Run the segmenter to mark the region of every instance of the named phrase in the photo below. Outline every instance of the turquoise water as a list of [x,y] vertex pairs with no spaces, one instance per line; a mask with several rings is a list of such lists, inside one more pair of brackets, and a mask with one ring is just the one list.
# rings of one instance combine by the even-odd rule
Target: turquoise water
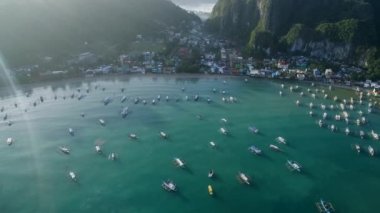
[[[2,89],[0,104],[6,110],[0,114],[1,118],[7,113],[8,119],[14,122],[10,127],[2,119],[0,126],[0,212],[216,212],[317,212],[315,202],[321,198],[331,201],[339,212],[377,212],[380,183],[380,158],[367,156],[366,146],[370,145],[380,152],[380,143],[370,139],[362,140],[356,136],[346,136],[343,132],[346,125],[343,121],[337,122],[328,119],[328,124],[335,123],[341,130],[335,134],[325,128],[319,128],[316,122],[323,113],[318,107],[312,110],[317,114],[314,118],[307,115],[310,110],[307,106],[296,107],[295,101],[333,104],[332,100],[323,100],[320,93],[315,101],[310,98],[305,86],[301,88],[307,96],[302,98],[296,93],[290,93],[287,84],[282,98],[278,94],[281,82],[250,79],[246,84],[242,78],[167,76],[136,76],[127,78],[107,78],[39,85],[21,88],[15,93]],[[360,128],[368,132],[372,129],[380,131],[380,116],[376,112],[365,116],[370,123]],[[175,181],[179,189],[178,193],[167,193],[161,187],[162,181],[169,178]],[[304,168],[301,174],[291,173],[285,165],[287,159],[299,162]],[[251,186],[242,185],[235,177],[240,170],[250,176],[253,182]],[[175,168],[172,161],[175,156],[181,158],[187,165],[186,169]],[[247,149],[251,144],[263,149],[263,156],[252,155]],[[65,145],[71,149],[70,156],[58,152],[56,147]],[[222,96],[233,96],[237,98],[237,103],[222,103]],[[71,182],[68,176],[68,170],[76,171],[78,183]],[[279,145],[274,140],[278,135],[286,138],[288,145]],[[94,147],[101,140],[104,156],[96,154]],[[260,134],[254,135],[247,129],[251,124],[260,128]],[[119,113],[125,106],[129,107],[130,113],[124,120]],[[111,151],[118,154],[118,161],[111,161],[106,158]],[[364,148],[359,155],[352,149],[352,144],[359,144]],[[185,95],[191,97],[197,94],[202,98],[197,102],[185,100]],[[137,96],[147,100],[147,105],[132,103]],[[276,144],[284,151],[274,152],[268,148],[269,144]],[[348,110],[352,118],[356,118],[359,108],[366,112],[364,105],[353,111]],[[211,167],[218,176],[212,180],[206,176]],[[209,183],[214,187],[215,196],[209,197],[207,190]],[[227,136],[220,134],[219,129],[224,125],[231,134]],[[108,96],[114,100],[106,107],[101,101]],[[169,136],[166,141],[159,137],[159,131],[165,131]],[[151,100],[161,94],[161,101],[155,105],[151,105]],[[128,138],[129,133],[136,133],[140,139],[135,141]],[[14,145],[8,146],[5,142],[9,136],[15,139]],[[209,148],[209,141],[215,141],[217,149]],[[107,124],[102,128],[97,119],[104,119]],[[124,94],[129,99],[123,104],[119,101]],[[67,134],[70,127],[75,131],[74,137]],[[350,124],[351,130],[360,131],[356,125]],[[221,123],[220,118],[228,118],[228,124]],[[85,98],[79,101],[78,94],[86,94]],[[339,112],[327,110],[330,116]],[[213,100],[209,105],[205,100],[209,97]],[[44,103],[38,101],[40,96],[44,97]],[[169,102],[164,101],[167,94],[170,98]],[[29,92],[32,96],[26,97],[24,92]],[[218,92],[212,93],[214,87]],[[70,97],[74,92],[75,98]]]

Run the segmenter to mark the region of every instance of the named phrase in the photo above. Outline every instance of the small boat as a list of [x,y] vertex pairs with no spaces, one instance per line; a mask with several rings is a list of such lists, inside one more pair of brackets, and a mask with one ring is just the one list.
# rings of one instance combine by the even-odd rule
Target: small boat
[[116,154],[112,152],[112,154],[111,152],[108,156],[108,159],[114,161],[117,159],[117,155]]
[[247,128],[249,129],[248,130],[253,133],[257,134],[259,131],[255,126],[251,126]]
[[327,202],[321,199],[319,200],[321,201],[316,202],[316,206],[319,212],[322,213],[330,213],[335,212],[335,210],[333,206],[330,202]]
[[3,118],[4,121],[8,119],[8,115],[6,113]]
[[9,145],[9,146],[13,144],[14,141],[13,138],[10,137],[9,139],[8,137],[6,141],[7,145]]
[[336,121],[340,121],[341,120],[341,116],[339,115],[335,115],[335,119]]
[[83,113],[80,114],[81,117],[85,117],[85,114]]
[[146,105],[147,103],[147,101],[146,100],[142,100],[143,105]]
[[375,155],[375,151],[373,147],[369,145],[368,147],[368,151],[370,156],[374,156]]
[[99,123],[103,126],[105,126],[106,123],[105,122],[103,119],[99,119]]
[[297,107],[298,106],[300,105],[300,101],[298,99],[296,102]]
[[70,154],[70,149],[67,147],[63,146],[59,146],[58,149],[64,154]]
[[304,96],[304,92],[300,92],[300,96],[303,97]]
[[287,163],[286,164],[288,168],[292,171],[294,171],[301,172],[301,168],[302,168],[300,164],[295,161],[287,160]]
[[209,141],[210,146],[213,148],[217,147],[216,146],[215,142],[211,141],[210,143]]
[[323,119],[326,120],[328,115],[325,111],[323,114]]
[[223,128],[220,128],[220,132],[225,135],[229,134],[228,133],[228,132],[225,128],[221,127]]
[[78,95],[78,99],[79,101],[86,97],[86,95],[82,94],[79,96]]
[[165,139],[167,138],[167,134],[165,132],[161,131],[160,134],[161,137]]
[[241,172],[238,172],[238,174],[237,178],[243,183],[247,185],[250,185],[250,181],[249,177],[245,174]]
[[139,102],[139,98],[135,98],[134,100],[134,104],[138,104]]
[[164,190],[171,192],[176,192],[177,190],[176,184],[173,181],[169,180],[165,180],[167,181],[163,181],[162,185],[161,185]]
[[309,111],[309,116],[313,117],[314,114],[313,111]]
[[334,132],[338,129],[334,126],[336,125],[331,125],[330,128],[331,131]]
[[280,136],[276,138],[276,141],[281,144],[287,144],[285,139],[282,137]]
[[225,118],[223,118],[222,117],[221,122],[226,123],[229,121]]
[[379,140],[379,135],[378,134],[374,132],[374,130],[371,131],[371,136],[372,136],[374,140]]
[[73,136],[74,136],[74,130],[71,128],[68,129],[70,135]]
[[314,106],[314,104],[312,103],[309,104],[310,109],[312,109]]
[[321,129],[324,125],[323,121],[321,120],[319,120],[318,123],[319,127],[321,127]]
[[269,148],[275,151],[281,151],[281,150],[278,146],[271,144],[270,143]]
[[281,88],[283,88],[284,90],[285,85],[283,84],[281,84]]
[[262,150],[261,150],[255,146],[253,145],[248,148],[248,150],[252,153],[258,155],[260,155],[262,152]]
[[128,115],[129,111],[128,112],[128,107],[127,107],[123,108],[123,110],[121,111],[121,115],[123,119],[124,118]]
[[350,134],[350,129],[347,127],[345,130],[345,134],[348,135]]
[[360,130],[359,134],[362,140],[363,139],[365,138],[365,132],[361,130]]
[[165,99],[168,103],[169,100],[169,96],[166,96]]
[[194,97],[194,101],[198,101],[199,99],[199,95],[195,95]]
[[356,122],[357,126],[360,126],[361,124],[361,123],[360,119],[357,119]]
[[130,133],[129,136],[129,138],[133,139],[137,139],[137,135],[133,133]]
[[211,169],[208,173],[208,178],[213,178],[214,176],[214,171]]
[[151,103],[153,104],[151,105],[155,105],[156,104],[156,100],[154,98]]
[[360,153],[361,150],[360,145],[356,144],[355,143],[354,147],[358,154],[359,153]]
[[100,145],[96,145],[95,148],[96,153],[101,154],[102,154],[102,150]]
[[179,158],[174,158],[174,162],[177,167],[184,168],[185,167],[185,163]]
[[75,173],[73,171],[69,171],[69,176],[72,181],[77,182],[77,178]]
[[104,105],[109,105],[107,104],[111,103],[112,100],[111,97],[106,97],[103,101]]
[[213,194],[213,189],[211,185],[208,185],[208,192],[211,197]]
[[121,103],[124,103],[127,99],[127,97],[126,96],[122,96],[121,101]]
[[158,102],[159,100],[160,102],[161,97],[159,94],[157,97]]
[[283,96],[283,92],[281,91],[279,91],[279,95],[282,96]]

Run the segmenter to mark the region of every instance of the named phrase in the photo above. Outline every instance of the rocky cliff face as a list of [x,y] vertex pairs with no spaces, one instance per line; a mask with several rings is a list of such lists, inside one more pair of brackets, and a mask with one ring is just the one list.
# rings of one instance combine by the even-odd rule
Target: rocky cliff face
[[[298,35],[293,37],[290,42],[285,42],[290,51],[300,51],[327,58],[332,57],[338,59],[348,58],[357,45],[377,45],[376,37],[380,31],[378,28],[380,20],[376,19],[379,8],[377,1],[369,0],[219,0],[216,5],[208,22],[209,29],[234,39],[249,43],[250,47],[275,48],[267,45],[270,44],[280,43],[281,39],[286,36],[295,24],[301,24],[313,30],[312,34],[319,34],[311,39]],[[372,28],[371,32],[364,30],[363,33],[357,22],[366,24],[367,28]],[[257,38],[262,36],[261,32],[265,32],[267,38],[275,40],[268,42],[268,39]],[[357,37],[363,38],[366,37],[362,43]],[[322,26],[317,30],[320,24],[331,23]],[[340,22],[343,20],[350,20],[345,22]]]

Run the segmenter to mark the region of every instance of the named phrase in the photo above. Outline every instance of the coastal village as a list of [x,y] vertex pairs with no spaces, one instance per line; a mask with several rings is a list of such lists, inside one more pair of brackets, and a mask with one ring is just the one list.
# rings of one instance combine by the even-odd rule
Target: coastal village
[[[317,59],[301,55],[281,56],[274,58],[265,58],[259,59],[251,57],[244,57],[242,49],[232,42],[209,34],[203,30],[203,25],[194,21],[188,31],[176,31],[175,27],[164,30],[159,38],[147,38],[143,35],[136,35],[133,46],[146,46],[116,56],[111,60],[104,60],[104,56],[89,52],[84,52],[73,56],[60,65],[52,65],[54,59],[48,55],[42,58],[40,64],[35,64],[12,68],[14,76],[21,81],[30,82],[34,79],[51,80],[77,76],[83,76],[90,77],[98,75],[123,74],[147,74],[200,73],[209,74],[245,76],[260,78],[307,81],[312,81],[346,87],[359,87],[371,89],[374,95],[379,95],[380,82],[364,81],[354,81],[351,75],[365,72],[362,68],[337,62],[329,63],[329,65],[321,65],[322,62]],[[154,46],[160,48],[152,48],[148,46]]]

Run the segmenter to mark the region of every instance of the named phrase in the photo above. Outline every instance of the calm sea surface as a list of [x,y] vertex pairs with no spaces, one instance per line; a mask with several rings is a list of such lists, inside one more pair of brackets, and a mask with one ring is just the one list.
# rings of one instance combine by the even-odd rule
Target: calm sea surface
[[[165,76],[134,76],[127,78],[105,78],[38,85],[13,91],[2,88],[0,103],[5,109],[0,115],[0,213],[26,212],[196,212],[317,212],[315,202],[323,198],[333,203],[338,212],[353,213],[378,212],[380,185],[380,157],[369,157],[367,150],[368,144],[380,152],[380,142],[369,138],[362,140],[357,136],[360,129],[367,133],[371,130],[380,131],[380,120],[379,111],[367,115],[367,101],[360,107],[357,103],[354,110],[346,109],[350,116],[350,125],[342,121],[333,121],[332,116],[341,111],[326,109],[329,116],[326,122],[338,126],[339,132],[333,133],[326,128],[319,128],[316,122],[323,116],[319,104],[336,104],[330,99],[325,100],[320,91],[314,101],[306,90],[310,85],[300,85],[300,89],[293,93],[289,91],[290,83],[285,83],[285,88],[281,89],[281,82],[249,79],[246,83],[243,78]],[[162,181],[168,179],[174,180],[180,190],[176,193],[165,192],[161,187]],[[304,167],[301,173],[292,172],[285,166],[287,159],[297,161]],[[235,177],[239,171],[246,173],[251,179],[252,186],[242,185]],[[359,127],[352,122],[359,117],[358,110],[363,111],[368,123]],[[173,157],[180,157],[187,165],[186,169],[176,168],[173,164]],[[252,144],[263,150],[263,156],[253,155],[247,150]],[[69,156],[58,151],[58,146],[67,146],[72,150]],[[78,177],[78,184],[68,178],[68,171],[74,171]],[[232,96],[237,99],[237,103],[223,103],[222,98]],[[289,145],[278,144],[274,139],[279,136],[285,137]],[[119,113],[127,105],[130,113],[124,120]],[[260,129],[260,134],[251,134],[247,128],[253,125]],[[274,152],[269,149],[269,144],[279,145],[283,152]],[[214,169],[217,178],[210,180],[207,176],[209,169]],[[110,152],[115,152],[119,158],[115,161],[107,160]],[[147,100],[147,105],[133,103],[136,97]],[[314,103],[314,118],[308,115],[310,102]],[[102,145],[103,155],[96,154],[94,145]],[[215,193],[213,197],[208,195],[207,185],[212,185]],[[160,139],[159,131],[165,131],[169,136],[167,140]],[[343,133],[347,125],[354,132],[349,137]],[[357,154],[352,147],[356,143],[362,147],[361,153]],[[223,135],[218,131],[223,126],[230,132],[228,136]],[[329,93],[343,94],[345,92],[323,88]],[[15,141],[10,147],[6,143],[7,137],[12,137]],[[151,104],[152,99],[156,99],[159,94],[162,99],[155,105]],[[109,96],[113,101],[105,106],[102,101]],[[130,132],[138,135],[138,140],[129,139]],[[208,145],[213,140],[218,146],[214,150]],[[299,107],[294,104],[297,98],[304,104]],[[68,128],[73,128],[75,135],[69,136]],[[99,118],[106,122],[105,127],[99,124]],[[192,97],[198,94],[200,98],[196,103]],[[128,98],[124,103],[120,102],[122,95]],[[229,121],[223,124],[220,118],[225,118]],[[284,92],[283,97],[279,96],[280,89]],[[10,126],[6,124],[9,120],[14,123]],[[298,95],[303,90],[305,97]],[[86,96],[78,101],[81,94]],[[45,99],[41,104],[40,95]],[[25,93],[30,93],[30,97],[26,97]],[[2,121],[6,113],[8,118]],[[169,95],[169,102],[164,100]],[[207,103],[209,97],[213,102]]]

